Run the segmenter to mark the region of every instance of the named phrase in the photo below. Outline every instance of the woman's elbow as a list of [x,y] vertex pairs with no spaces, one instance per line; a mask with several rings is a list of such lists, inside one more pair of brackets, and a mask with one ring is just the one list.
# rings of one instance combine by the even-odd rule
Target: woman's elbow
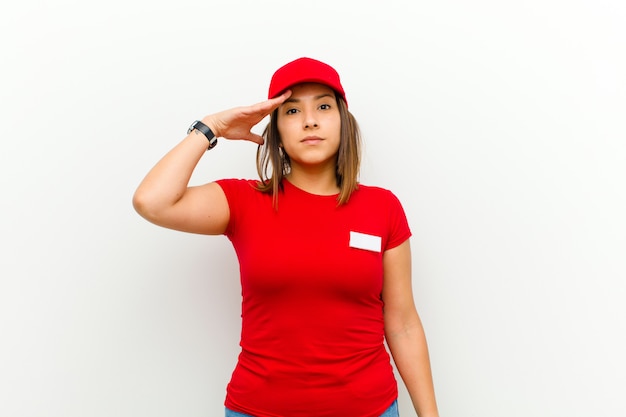
[[154,202],[150,199],[149,195],[140,189],[138,189],[134,194],[132,198],[132,203],[133,207],[138,214],[148,220],[153,220],[157,214],[155,210],[155,206]]

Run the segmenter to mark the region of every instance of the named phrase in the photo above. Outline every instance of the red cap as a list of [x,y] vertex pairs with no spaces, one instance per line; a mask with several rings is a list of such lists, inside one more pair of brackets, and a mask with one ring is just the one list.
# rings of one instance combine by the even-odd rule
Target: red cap
[[272,77],[270,84],[268,95],[269,99],[276,97],[293,85],[306,82],[311,82],[323,84],[333,89],[347,102],[344,90],[341,84],[339,75],[334,68],[320,61],[306,57],[302,57],[286,64],[277,70]]

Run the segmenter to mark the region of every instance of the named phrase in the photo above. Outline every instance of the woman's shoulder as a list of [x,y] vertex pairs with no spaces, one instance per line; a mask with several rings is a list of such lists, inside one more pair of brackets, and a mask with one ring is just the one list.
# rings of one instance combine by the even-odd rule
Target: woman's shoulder
[[227,197],[232,196],[236,196],[241,199],[243,196],[247,195],[251,196],[261,192],[259,187],[262,183],[258,180],[242,178],[223,178],[215,181],[223,190]]
[[220,184],[224,183],[237,185],[247,184],[252,185],[256,185],[260,182],[259,180],[243,178],[223,178],[215,181],[216,182]]
[[262,183],[258,180],[242,178],[222,178],[224,179],[219,179],[215,181],[218,184],[224,188],[226,187],[231,188],[238,188],[245,189],[250,188],[254,190],[258,190],[258,186]]
[[394,193],[390,190],[386,188],[380,186],[372,185],[366,185],[359,182],[357,190],[357,194],[362,194],[369,197],[382,197],[387,196],[391,197],[391,196],[395,197]]
[[373,185],[366,185],[359,183],[357,189],[353,194],[355,200],[382,207],[397,206],[402,206],[402,203],[395,193],[389,189],[381,186]]

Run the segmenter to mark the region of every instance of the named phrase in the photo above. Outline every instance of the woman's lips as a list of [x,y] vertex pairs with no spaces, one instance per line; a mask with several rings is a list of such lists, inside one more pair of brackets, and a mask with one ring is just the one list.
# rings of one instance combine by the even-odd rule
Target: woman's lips
[[323,139],[319,137],[315,136],[308,136],[301,140],[302,143],[311,144],[316,144],[322,141]]

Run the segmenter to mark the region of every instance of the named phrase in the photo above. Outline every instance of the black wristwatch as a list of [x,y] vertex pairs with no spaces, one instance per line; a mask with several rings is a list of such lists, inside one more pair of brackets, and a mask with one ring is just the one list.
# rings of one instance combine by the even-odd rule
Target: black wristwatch
[[187,134],[189,134],[195,129],[202,133],[208,139],[209,143],[208,150],[212,149],[217,145],[218,139],[209,127],[197,119],[188,129]]

